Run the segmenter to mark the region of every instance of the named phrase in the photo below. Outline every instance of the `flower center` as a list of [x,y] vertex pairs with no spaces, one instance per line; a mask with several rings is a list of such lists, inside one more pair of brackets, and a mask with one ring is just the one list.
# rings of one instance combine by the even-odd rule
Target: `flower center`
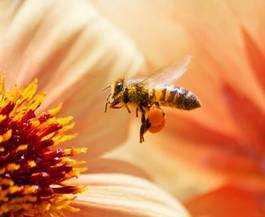
[[58,148],[58,145],[75,137],[73,134],[65,135],[66,131],[73,128],[74,124],[71,117],[58,118],[56,115],[59,111],[61,106],[36,115],[36,110],[38,109],[45,97],[45,94],[36,94],[37,90],[37,80],[35,80],[22,90],[14,86],[10,91],[5,91],[3,78],[1,76],[0,91],[0,216],[14,217],[53,216],[62,216],[62,208],[73,210],[75,209],[70,205],[76,194],[84,190],[84,186],[73,186],[64,182],[79,175],[86,168],[76,168],[80,163],[71,158],[74,155],[85,151],[84,148],[77,149],[71,148]]

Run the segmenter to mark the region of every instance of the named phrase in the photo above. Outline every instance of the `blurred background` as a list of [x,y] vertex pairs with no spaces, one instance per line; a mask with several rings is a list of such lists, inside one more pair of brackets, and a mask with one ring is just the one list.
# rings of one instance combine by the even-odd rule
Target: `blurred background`
[[137,46],[144,54],[149,71],[162,67],[173,61],[177,61],[187,54],[191,54],[193,58],[187,72],[176,84],[187,88],[195,93],[201,100],[203,107],[195,111],[186,112],[169,109],[165,110],[167,124],[163,131],[156,134],[146,134],[146,140],[142,145],[137,142],[139,124],[137,120],[132,121],[129,138],[126,144],[110,155],[139,165],[152,175],[154,180],[186,204],[188,208],[194,216],[265,216],[264,186],[265,128],[265,72],[264,15],[265,9],[264,1],[254,0],[210,1],[196,0],[180,1],[176,0],[158,1],[139,0],[137,1],[115,0],[110,3],[103,0],[95,0],[94,3],[100,12],[134,40]]

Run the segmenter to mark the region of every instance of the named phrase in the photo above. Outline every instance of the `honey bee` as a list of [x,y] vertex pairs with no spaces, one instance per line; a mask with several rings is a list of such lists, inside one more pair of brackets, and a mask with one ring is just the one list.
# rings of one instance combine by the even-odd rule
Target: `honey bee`
[[184,59],[183,63],[176,67],[172,67],[167,69],[151,75],[144,79],[135,79],[127,80],[124,78],[118,78],[109,86],[106,88],[111,88],[111,91],[107,98],[105,106],[105,113],[108,107],[114,109],[118,109],[125,107],[129,113],[131,112],[130,108],[135,106],[136,110],[136,117],[138,117],[138,111],[142,112],[141,113],[140,142],[141,144],[144,140],[144,135],[147,130],[151,127],[151,123],[147,117],[147,112],[149,112],[151,107],[155,105],[163,111],[160,106],[176,108],[184,110],[191,110],[200,107],[201,105],[196,95],[195,95],[190,91],[182,87],[178,87],[171,84],[182,76],[187,69],[187,68],[192,58],[188,56]]

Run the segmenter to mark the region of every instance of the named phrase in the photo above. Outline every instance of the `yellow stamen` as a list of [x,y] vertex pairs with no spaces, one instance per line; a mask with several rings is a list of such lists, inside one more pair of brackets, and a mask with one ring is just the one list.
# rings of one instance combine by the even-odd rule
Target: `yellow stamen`
[[10,139],[12,134],[12,130],[11,129],[9,130],[5,133],[2,135],[0,135],[0,143],[3,142],[4,142]]
[[67,135],[64,133],[74,127],[73,119],[71,116],[62,118],[55,117],[62,108],[62,103],[57,107],[41,113],[37,115],[36,111],[43,101],[46,95],[45,93],[37,94],[37,79],[31,82],[26,88],[22,89],[14,87],[10,90],[5,89],[4,77],[0,75],[0,123],[2,127],[0,138],[0,157],[1,161],[0,172],[0,216],[21,217],[35,216],[44,217],[62,217],[61,209],[67,209],[73,211],[77,210],[70,205],[74,199],[76,194],[82,192],[85,188],[82,186],[73,186],[64,182],[73,177],[76,177],[86,169],[73,167],[85,162],[83,161],[76,162],[71,156],[85,152],[86,148],[57,148],[60,144],[75,138],[77,134],[71,134]]

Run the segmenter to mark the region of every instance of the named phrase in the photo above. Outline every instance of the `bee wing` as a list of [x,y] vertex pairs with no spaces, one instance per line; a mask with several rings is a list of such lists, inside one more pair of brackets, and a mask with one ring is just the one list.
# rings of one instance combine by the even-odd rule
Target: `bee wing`
[[156,86],[169,85],[171,84],[181,77],[186,71],[188,66],[191,61],[191,56],[189,55],[185,57],[180,64],[176,64],[172,66],[166,68],[159,72],[154,73],[149,76],[146,78],[141,80],[141,82],[145,83],[149,86],[152,87]]

